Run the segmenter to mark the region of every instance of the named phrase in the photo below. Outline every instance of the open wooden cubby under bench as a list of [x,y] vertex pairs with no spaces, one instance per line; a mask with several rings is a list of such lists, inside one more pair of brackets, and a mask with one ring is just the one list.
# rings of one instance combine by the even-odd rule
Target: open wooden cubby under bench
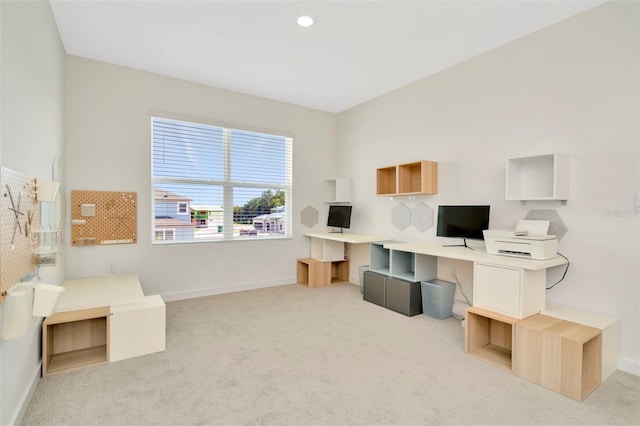
[[311,288],[328,286],[334,283],[345,282],[349,282],[349,259],[326,261],[310,258],[297,259],[297,283],[305,285]]
[[99,307],[97,308],[57,313],[46,318],[43,323],[43,371],[47,375],[95,364],[108,363],[109,323],[110,316],[109,307]]
[[502,314],[478,307],[474,306],[467,309],[465,325],[465,352],[470,355],[492,364],[498,367],[511,371],[512,367],[512,356],[514,336],[515,330],[514,325],[518,320],[517,318]]
[[578,401],[582,401],[586,397],[601,384],[602,354],[602,334],[600,329],[544,315],[538,314],[516,322],[516,343],[514,353],[513,369],[514,373],[533,382]]

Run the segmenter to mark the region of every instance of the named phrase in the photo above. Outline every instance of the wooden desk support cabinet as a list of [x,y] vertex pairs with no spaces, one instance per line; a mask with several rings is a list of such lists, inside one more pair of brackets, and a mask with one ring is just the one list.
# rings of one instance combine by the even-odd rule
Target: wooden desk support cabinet
[[349,281],[349,260],[345,259],[336,261],[322,261],[311,258],[297,259],[297,283],[305,285],[311,288],[328,286],[334,283]]
[[310,238],[310,258],[297,259],[297,282],[312,287],[322,287],[327,286],[334,282],[350,282],[350,267],[356,265],[357,259],[351,258],[352,262],[345,258],[346,244],[366,244],[386,238],[378,236],[360,234],[320,232],[312,232],[303,234]]
[[43,364],[42,376],[46,376],[91,365],[117,361],[137,356],[165,350],[165,306],[160,295],[144,296],[137,275],[124,275],[81,280],[70,280],[63,283],[65,290],[60,299],[55,313],[44,320],[42,338]]
[[517,322],[516,327],[516,344],[514,352],[514,373],[533,382],[578,401],[582,401],[601,384],[602,352],[602,330],[548,316],[538,314]]
[[519,319],[474,306],[467,309],[466,313],[465,338],[465,353],[501,368],[512,371],[512,357],[514,336],[515,332],[514,325]]

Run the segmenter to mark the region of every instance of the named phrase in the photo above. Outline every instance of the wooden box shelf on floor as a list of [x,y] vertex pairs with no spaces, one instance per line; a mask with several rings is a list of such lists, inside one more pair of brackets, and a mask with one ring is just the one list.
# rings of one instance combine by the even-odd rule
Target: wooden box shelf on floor
[[329,261],[323,261],[311,258],[302,258],[297,260],[297,283],[305,285],[311,288],[328,286],[335,283],[344,282],[349,282],[349,259]]
[[511,371],[512,367],[512,355],[514,336],[514,325],[519,319],[474,306],[467,309],[465,329],[465,353],[501,368]]
[[514,352],[514,373],[533,382],[578,401],[582,401],[586,397],[601,384],[602,352],[602,332],[598,329],[548,316],[537,314],[516,323],[516,346]]

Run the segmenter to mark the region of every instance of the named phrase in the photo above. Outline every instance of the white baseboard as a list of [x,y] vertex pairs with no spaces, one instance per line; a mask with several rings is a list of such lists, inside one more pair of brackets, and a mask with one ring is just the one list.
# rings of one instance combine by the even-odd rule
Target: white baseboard
[[162,299],[166,302],[190,299],[228,293],[263,288],[278,286],[296,283],[296,277],[286,278],[286,279],[248,283],[234,284],[225,286],[196,290],[167,293],[161,294]]
[[620,370],[636,376],[640,376],[640,361],[628,359],[629,358],[619,357],[618,368]]
[[20,399],[15,411],[12,415],[8,425],[20,425],[37,387],[41,379],[41,374],[42,362],[40,361],[37,366],[34,372],[32,377],[31,384],[28,389],[24,392]]

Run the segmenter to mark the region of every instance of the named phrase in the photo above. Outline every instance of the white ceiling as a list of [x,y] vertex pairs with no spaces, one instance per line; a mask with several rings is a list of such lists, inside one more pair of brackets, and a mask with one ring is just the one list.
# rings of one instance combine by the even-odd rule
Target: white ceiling
[[[66,52],[70,54],[331,112],[340,112],[593,7],[605,2],[592,0],[414,1],[240,1],[202,0],[198,1],[108,0],[51,0],[52,9]],[[314,15],[317,24],[309,28],[299,28],[294,20],[302,13]]]

